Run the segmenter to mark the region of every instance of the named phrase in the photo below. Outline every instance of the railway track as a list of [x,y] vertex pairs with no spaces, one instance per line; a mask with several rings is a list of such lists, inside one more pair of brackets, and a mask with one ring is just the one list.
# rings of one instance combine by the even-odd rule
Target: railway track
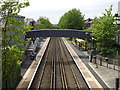
[[63,42],[61,38],[51,38],[50,42],[41,62],[36,73],[32,82],[29,88],[27,89],[81,89],[85,88],[83,89],[88,89],[88,87],[83,78],[77,67],[72,59]]

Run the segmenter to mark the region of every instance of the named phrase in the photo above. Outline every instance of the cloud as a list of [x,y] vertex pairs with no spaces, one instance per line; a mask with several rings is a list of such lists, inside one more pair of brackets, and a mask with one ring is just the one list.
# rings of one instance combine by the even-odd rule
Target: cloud
[[20,14],[25,16],[28,17],[34,18],[36,21],[39,17],[40,16],[44,16],[49,18],[52,23],[58,23],[59,19],[63,14],[69,10],[72,10],[70,9],[75,8],[80,9],[83,14],[85,14],[85,18],[90,18],[88,17],[92,18],[98,16],[102,14],[102,12],[105,12],[105,9],[110,7],[110,5],[113,5],[113,11],[116,12],[117,12],[118,1],[120,0],[29,0],[30,2],[30,6],[26,8],[22,9]]

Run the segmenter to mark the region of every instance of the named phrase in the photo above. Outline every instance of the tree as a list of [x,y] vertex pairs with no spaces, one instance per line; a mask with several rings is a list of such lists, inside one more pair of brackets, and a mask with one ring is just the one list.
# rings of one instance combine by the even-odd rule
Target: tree
[[92,35],[94,37],[95,45],[96,43],[95,47],[96,45],[96,50],[100,52],[101,55],[106,56],[111,53],[116,51],[117,50],[116,45],[115,37],[116,31],[118,27],[116,23],[115,25],[115,21],[114,17],[115,17],[112,13],[112,7],[111,5],[110,9],[106,10],[108,9],[104,10],[107,12],[103,13],[103,16],[99,17],[94,19],[94,22],[91,29],[89,30],[93,32]]
[[84,23],[85,19],[84,21],[84,15],[81,15],[83,14],[79,11],[81,10],[73,9],[67,12],[60,18],[58,26],[60,27],[58,28],[65,29],[80,29],[80,30],[84,29]]
[[44,17],[40,17],[37,21],[37,24],[35,25],[35,29],[49,29],[53,28],[53,26],[50,22],[48,18]]
[[3,0],[1,1],[0,14],[2,25],[2,73],[3,71],[2,76],[2,88],[14,88],[14,86],[19,79],[21,74],[20,71],[20,62],[23,51],[23,49],[22,45],[28,42],[24,41],[23,41],[21,36],[23,36],[27,33],[26,32],[30,30],[30,27],[26,25],[25,24],[23,21],[24,17],[19,16],[18,13],[20,12],[21,8],[23,8],[29,6],[29,2],[27,1],[21,2],[18,0],[14,0],[10,1],[12,0],[7,1]]

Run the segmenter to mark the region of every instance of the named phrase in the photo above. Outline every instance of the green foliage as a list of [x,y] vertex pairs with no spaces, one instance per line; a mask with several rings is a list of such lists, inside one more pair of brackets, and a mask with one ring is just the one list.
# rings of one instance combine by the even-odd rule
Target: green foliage
[[120,55],[115,57],[117,58],[115,59],[120,60]]
[[81,15],[83,14],[79,11],[81,10],[73,9],[69,11],[64,14],[60,19],[59,24],[58,23],[59,28],[64,29],[78,29],[82,30],[84,27],[84,15]]
[[111,53],[112,53],[117,50],[116,45],[115,37],[116,31],[118,27],[116,23],[115,25],[115,22],[114,15],[112,15],[112,7],[109,7],[111,8],[107,10],[106,8],[106,12],[102,14],[104,15],[98,18],[96,18],[95,17],[94,22],[91,29],[89,30],[93,32],[92,35],[94,38],[95,43],[94,43],[96,47],[96,50],[100,52],[101,55],[105,56]]
[[[22,56],[23,50],[23,45],[27,42],[23,41],[24,37],[25,33],[30,30],[30,26],[25,25],[24,21],[24,17],[17,16],[20,11],[20,9],[25,7],[29,6],[29,2],[28,1],[24,1],[23,3],[18,0],[7,1],[3,0],[2,2],[1,0],[0,15],[2,19],[1,23],[2,22],[4,26],[2,26],[2,72],[3,72],[2,76],[2,80],[3,88],[8,87],[13,88],[15,84],[18,80],[20,76],[20,61]],[[7,81],[7,86],[6,84]],[[9,82],[9,86],[8,84]]]
[[44,17],[40,17],[37,21],[37,24],[35,25],[35,29],[49,29],[53,28],[53,26],[50,22],[48,18]]

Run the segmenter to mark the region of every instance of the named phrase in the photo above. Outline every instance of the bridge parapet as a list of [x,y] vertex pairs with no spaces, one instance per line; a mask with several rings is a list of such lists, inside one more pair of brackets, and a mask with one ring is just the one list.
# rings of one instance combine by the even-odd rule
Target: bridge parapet
[[93,33],[89,31],[78,30],[72,29],[40,29],[38,30],[33,30],[26,33],[28,34],[24,37],[29,38],[43,37],[73,37],[86,38],[91,38],[90,33]]

